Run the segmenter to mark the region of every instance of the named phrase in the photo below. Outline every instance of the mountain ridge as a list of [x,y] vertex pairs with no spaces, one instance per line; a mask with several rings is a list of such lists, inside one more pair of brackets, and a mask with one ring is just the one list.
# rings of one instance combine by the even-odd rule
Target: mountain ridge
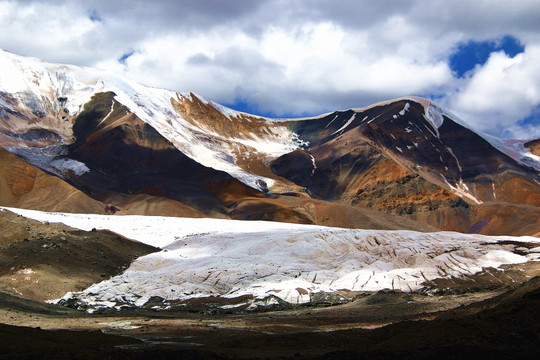
[[[502,140],[474,131],[455,116],[425,98],[405,97],[358,108],[339,111],[304,119],[271,119],[235,111],[196,94],[146,87],[116,74],[68,65],[50,64],[0,51],[0,146],[46,172],[59,177],[92,198],[119,213],[132,213],[137,207],[142,213],[181,216],[206,216],[245,219],[261,219],[358,227],[366,226],[355,213],[367,220],[366,209],[397,217],[367,226],[396,226],[403,219],[410,219],[409,228],[426,229],[420,223],[444,230],[499,233],[515,234],[515,224],[522,224],[529,236],[540,233],[539,223],[531,220],[527,213],[537,213],[540,205],[540,158],[536,154],[535,140]],[[498,208],[513,209],[514,219],[497,220]],[[316,213],[330,206],[342,214],[320,216]]]

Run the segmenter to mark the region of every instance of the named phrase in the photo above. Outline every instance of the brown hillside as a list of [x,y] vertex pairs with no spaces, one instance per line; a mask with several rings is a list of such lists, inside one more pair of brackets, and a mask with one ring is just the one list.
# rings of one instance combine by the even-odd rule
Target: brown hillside
[[1,148],[0,149],[0,205],[4,206],[24,208],[47,211],[87,213],[94,213],[101,214],[106,212],[106,205],[88,196],[81,191],[57,177],[46,173],[14,155]]

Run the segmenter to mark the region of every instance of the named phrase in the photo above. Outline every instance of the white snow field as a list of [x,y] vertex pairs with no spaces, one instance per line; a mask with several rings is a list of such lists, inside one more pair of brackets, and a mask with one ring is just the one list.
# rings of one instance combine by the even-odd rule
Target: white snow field
[[[232,299],[244,295],[253,297],[247,301],[254,309],[264,300],[279,298],[292,304],[309,303],[314,293],[345,291],[375,291],[387,288],[412,292],[422,287],[426,280],[471,274],[481,271],[485,267],[498,267],[504,264],[514,264],[540,260],[540,239],[531,237],[488,236],[448,232],[426,233],[421,232],[347,229],[269,222],[139,216],[114,216],[55,213],[9,208],[4,208],[21,215],[40,221],[59,222],[80,229],[107,229],[137,241],[160,247],[161,251],[138,258],[124,273],[93,285],[82,292],[65,294],[64,299],[74,298],[91,307],[142,306],[152,297],[157,296],[167,301],[216,296]],[[533,248],[520,247],[520,255],[513,253],[516,247],[507,241],[539,244]]]

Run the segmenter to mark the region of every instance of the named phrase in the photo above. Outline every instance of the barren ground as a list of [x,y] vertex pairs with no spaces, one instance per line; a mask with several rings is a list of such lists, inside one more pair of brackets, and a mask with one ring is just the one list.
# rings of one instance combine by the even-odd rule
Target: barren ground
[[501,358],[506,355],[515,358],[533,358],[540,353],[538,338],[540,327],[538,316],[540,296],[540,279],[536,277],[517,288],[503,287],[498,289],[442,295],[411,294],[389,291],[367,294],[348,304],[326,307],[301,307],[290,310],[255,313],[219,314],[185,311],[159,311],[143,310],[92,314],[18,298],[4,294],[0,297],[0,324],[0,358],[134,358],[231,358],[384,358],[388,357],[421,358],[439,357],[446,358],[475,356]]

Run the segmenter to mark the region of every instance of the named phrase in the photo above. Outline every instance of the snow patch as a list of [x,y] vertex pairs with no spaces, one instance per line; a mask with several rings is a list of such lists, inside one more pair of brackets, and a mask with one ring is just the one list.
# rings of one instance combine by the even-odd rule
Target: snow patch
[[357,114],[355,113],[343,126],[332,134],[333,135],[342,131],[346,129],[354,120]]
[[313,166],[313,168],[311,174],[313,175],[315,171],[317,168],[316,161],[314,156],[310,154],[311,159]]
[[404,107],[399,113],[399,115],[404,116],[402,115],[406,115],[404,114],[409,111],[410,106],[411,105],[407,102]]
[[458,167],[460,174],[462,173],[462,168],[460,163],[457,157],[453,152],[451,148],[447,147],[446,148],[453,158],[455,159],[457,167]]
[[463,181],[460,177],[459,182],[457,182],[455,186],[451,185],[446,179],[443,175],[443,180],[452,191],[462,197],[468,199],[476,204],[480,204],[483,202],[480,200],[475,196],[471,193],[468,187]]
[[299,225],[283,223],[262,221],[245,221],[241,222],[223,219],[203,218],[191,218],[169,217],[128,215],[124,216],[120,215],[110,216],[106,215],[61,213],[4,207],[0,207],[26,217],[39,221],[53,223],[62,223],[68,226],[87,231],[94,229],[109,230],[133,240],[153,246],[163,248],[179,240],[202,234],[234,232],[240,230],[253,232],[274,230],[278,231],[287,229],[292,230],[315,225]]
[[79,161],[71,159],[63,158],[58,158],[50,161],[50,166],[58,172],[62,174],[66,174],[71,171],[78,176],[80,176],[89,171],[89,168],[83,163]]
[[442,125],[444,121],[443,114],[443,110],[438,106],[430,102],[429,107],[428,105],[425,109],[425,118],[430,121],[434,129],[437,133],[437,138],[439,135],[438,130]]
[[324,127],[326,128],[334,122],[338,117],[338,115],[334,115],[336,116]]
[[30,268],[25,268],[17,271],[16,274],[23,275],[28,275],[35,274],[35,271]]
[[20,76],[20,72],[17,66],[13,62],[10,54],[0,49],[0,69],[3,69],[0,73],[0,90],[11,93],[21,92],[27,89],[27,85],[24,79],[25,77]]
[[54,174],[64,179],[72,173],[79,176],[89,171],[89,168],[82,162],[72,159],[61,157],[62,150],[60,146],[56,145],[40,148],[9,147],[7,150],[19,156],[31,164],[39,168]]
[[367,121],[368,125],[369,124],[381,116],[383,114],[380,114],[375,117]]
[[114,110],[115,103],[114,100],[111,104],[111,107],[109,113],[102,119],[104,120],[101,120],[97,127],[98,127],[108,119],[111,114],[112,114]]

